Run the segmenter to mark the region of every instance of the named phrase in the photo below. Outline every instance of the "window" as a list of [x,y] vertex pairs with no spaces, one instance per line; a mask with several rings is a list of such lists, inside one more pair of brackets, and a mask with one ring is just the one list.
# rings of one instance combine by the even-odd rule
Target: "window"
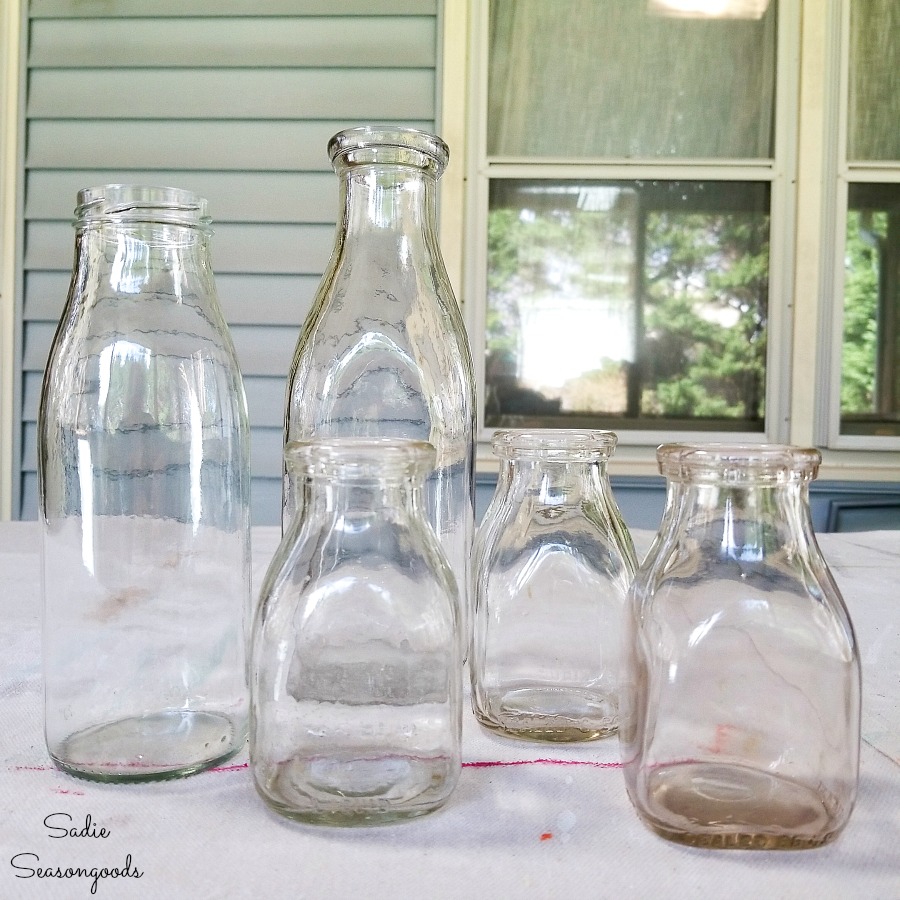
[[857,0],[843,6],[842,53],[848,60],[841,96],[837,182],[838,257],[835,285],[837,316],[842,326],[836,330],[833,357],[839,375],[833,404],[839,407],[839,415],[832,415],[831,442],[835,447],[900,447],[900,130],[896,127],[900,114],[900,2],[896,0]]
[[788,271],[791,261],[792,157],[796,111],[795,68],[789,48],[798,41],[797,5],[753,0],[716,4],[719,16],[703,15],[703,3],[680,0],[494,0],[473,4],[475,58],[474,168],[469,197],[471,236],[467,281],[473,346],[481,386],[480,422],[486,434],[498,426],[615,428],[622,442],[647,445],[700,431],[707,437],[738,434],[749,440],[784,439],[785,397],[776,387],[787,375],[784,349],[789,329]]

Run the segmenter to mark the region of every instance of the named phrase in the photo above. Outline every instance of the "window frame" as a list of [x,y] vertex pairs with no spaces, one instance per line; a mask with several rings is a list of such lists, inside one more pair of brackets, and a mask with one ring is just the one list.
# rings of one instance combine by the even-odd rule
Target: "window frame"
[[670,162],[657,159],[527,159],[487,155],[489,0],[472,0],[469,9],[469,82],[466,217],[463,276],[466,320],[472,345],[478,391],[478,436],[482,448],[496,429],[484,427],[485,337],[487,262],[487,223],[489,184],[493,178],[701,180],[749,181],[768,182],[771,186],[768,332],[765,428],[764,432],[722,431],[705,429],[661,430],[631,428],[619,430],[619,457],[630,450],[636,461],[661,442],[685,440],[726,441],[751,443],[778,442],[789,440],[791,393],[780,389],[790,375],[791,361],[797,140],[800,22],[800,6],[788,0],[779,3],[776,31],[776,83],[774,114],[774,152],[771,159],[734,160],[680,159]]
[[829,0],[826,69],[824,76],[828,91],[826,113],[825,180],[830,187],[825,210],[826,233],[822,248],[823,274],[823,296],[821,321],[823,350],[818,438],[823,445],[834,450],[859,451],[900,451],[900,436],[854,435],[842,433],[840,393],[842,376],[846,237],[850,185],[857,183],[900,184],[900,160],[880,162],[852,162],[848,158],[851,27],[851,4],[861,0]]

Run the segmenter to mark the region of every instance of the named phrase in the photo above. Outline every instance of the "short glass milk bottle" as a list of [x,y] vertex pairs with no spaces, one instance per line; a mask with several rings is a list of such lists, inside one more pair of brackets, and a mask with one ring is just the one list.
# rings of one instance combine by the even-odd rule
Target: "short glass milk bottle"
[[257,791],[272,809],[292,819],[339,826],[377,824],[422,815],[445,803],[461,772],[461,647],[458,635],[458,600],[453,575],[424,511],[422,482],[435,463],[431,444],[406,440],[348,438],[287,444],[285,455],[301,501],[264,580],[253,636],[250,758]]
[[856,642],[845,605],[815,541],[808,502],[808,484],[817,474],[821,455],[815,450],[776,445],[672,444],[658,449],[659,469],[669,482],[667,509],[657,538],[630,590],[621,738],[627,788],[633,805],[646,824],[665,838],[702,847],[775,849],[813,847],[834,839],[848,821],[857,792],[860,727],[860,670]]
[[235,351],[219,307],[209,254],[211,228],[204,199],[182,189],[116,184],[80,191],[77,199],[75,265],[68,298],[52,347],[44,378],[38,425],[39,480],[43,546],[45,732],[53,762],[72,774],[104,781],[139,781],[187,776],[228,758],[245,746],[249,705],[245,644],[250,605],[249,432],[244,391]]
[[620,655],[625,596],[636,566],[633,545],[611,492],[606,467],[618,438],[605,430],[499,430],[491,444],[501,463],[496,492],[482,522],[475,549],[475,622],[470,664],[475,715],[483,726],[514,737],[551,741],[582,741],[612,735],[617,728]]

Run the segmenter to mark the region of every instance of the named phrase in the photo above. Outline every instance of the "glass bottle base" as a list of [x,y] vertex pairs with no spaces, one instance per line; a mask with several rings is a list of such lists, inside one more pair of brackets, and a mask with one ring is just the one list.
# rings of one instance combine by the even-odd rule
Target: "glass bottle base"
[[578,689],[527,687],[507,691],[496,700],[489,698],[485,710],[475,708],[476,717],[483,726],[496,732],[521,739],[548,742],[579,742],[600,739],[616,734],[618,729],[618,716],[607,695]]
[[231,718],[219,713],[167,710],[153,715],[132,717],[92,727],[72,735],[49,751],[54,764],[63,771],[80,778],[109,783],[130,783],[181,778],[195,774],[230,759],[244,746],[242,735]]
[[295,821],[338,826],[366,826],[390,823],[427,814],[443,805],[456,783],[460,765],[446,757],[426,758],[394,755],[350,753],[343,755],[297,757],[269,767],[254,766],[258,793],[273,810]]
[[660,836],[679,843],[700,847],[768,850],[812,848],[831,842],[840,832],[847,817],[839,818],[832,798],[793,780],[742,766],[698,762],[665,766],[651,772],[647,777],[646,808],[638,812],[647,825]]

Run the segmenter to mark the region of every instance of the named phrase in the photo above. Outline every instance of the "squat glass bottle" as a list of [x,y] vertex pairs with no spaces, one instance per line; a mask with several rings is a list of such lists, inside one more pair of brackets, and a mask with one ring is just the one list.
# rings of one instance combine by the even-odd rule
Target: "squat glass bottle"
[[497,431],[491,446],[501,462],[497,488],[476,540],[474,580],[476,603],[473,645],[470,657],[474,711],[479,721],[488,728],[520,738],[553,741],[581,741],[612,735],[618,726],[619,673],[625,596],[636,566],[632,542],[611,492],[606,467],[618,439],[612,432],[546,429],[534,431]]
[[660,470],[669,482],[669,500],[660,532],[630,591],[623,716],[620,732],[627,788],[635,809],[648,826],[667,839],[700,846],[772,849],[813,847],[833,840],[845,825],[856,798],[860,731],[860,668],[853,630],[844,603],[815,541],[808,503],[808,486],[820,463],[819,451],[776,445],[698,445],[665,445],[658,450]]
[[254,626],[250,762],[259,795],[278,813],[297,820],[334,825],[369,825],[422,815],[442,805],[455,786],[461,770],[461,664],[456,587],[446,559],[423,512],[423,479],[434,466],[434,449],[424,442],[354,438],[289,444],[285,454],[289,470],[296,478],[300,504],[266,575]]
[[[463,322],[447,276],[435,232],[435,186],[449,159],[448,148],[440,138],[409,128],[364,126],[337,133],[327,145],[339,182],[341,212],[332,256],[298,340],[287,387],[285,442],[354,436],[414,439],[431,443],[437,452],[434,469],[426,475],[425,511],[446,553],[463,598],[467,595],[471,546],[474,527],[474,452],[475,396],[471,355]],[[286,529],[297,508],[292,479],[285,469],[283,496],[283,525]],[[467,627],[465,602],[462,623]]]
[[69,295],[51,350],[43,384],[38,425],[39,491],[43,538],[43,658],[47,747],[56,765],[73,774],[104,781],[138,781],[186,776],[228,758],[245,744],[249,708],[243,630],[250,600],[248,424],[241,375],[227,328],[219,310],[209,258],[210,223],[203,199],[179,189],[107,184],[78,193],[75,264]]

